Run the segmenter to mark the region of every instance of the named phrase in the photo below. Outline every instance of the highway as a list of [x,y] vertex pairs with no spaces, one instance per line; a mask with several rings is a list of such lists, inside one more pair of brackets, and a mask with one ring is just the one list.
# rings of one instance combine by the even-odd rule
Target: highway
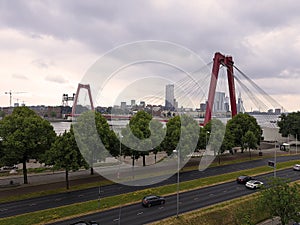
[[[118,208],[73,219],[49,224],[47,225],[67,225],[80,220],[92,220],[96,221],[100,224],[110,225],[123,224],[138,225],[150,223],[168,217],[176,215],[176,195],[166,196],[166,204],[152,207],[150,208],[144,208],[140,203]],[[235,182],[229,182],[192,191],[181,193],[180,196],[179,213],[182,213],[197,209],[217,203],[247,195],[260,190],[252,190],[248,189],[242,184],[238,184]],[[289,178],[292,181],[300,179],[300,172],[290,169],[286,169],[281,171],[277,171],[277,177]],[[272,177],[274,173],[271,173],[254,177],[266,183],[267,181],[267,177]]]
[[[96,187],[83,190],[69,192],[57,194],[34,198],[0,204],[0,218],[2,218],[17,215],[36,211],[46,209],[53,208],[61,206],[75,203],[80,202],[84,202],[90,200],[94,200],[98,198],[99,189],[100,188]],[[180,182],[184,181],[206,177],[231,172],[252,168],[259,166],[266,165],[269,159],[263,159],[259,160],[255,160],[250,162],[245,162],[236,164],[221,166],[209,168],[204,171],[195,171],[185,172],[181,173],[180,178]],[[169,184],[176,183],[176,174],[168,179],[160,183],[151,186],[143,187],[138,187],[126,186],[118,184],[115,184],[101,187],[100,190],[101,190],[100,195],[101,198],[120,194],[125,193],[132,192],[146,188],[154,187]],[[287,161],[300,158],[296,155],[290,155],[292,156],[278,157],[277,162]]]

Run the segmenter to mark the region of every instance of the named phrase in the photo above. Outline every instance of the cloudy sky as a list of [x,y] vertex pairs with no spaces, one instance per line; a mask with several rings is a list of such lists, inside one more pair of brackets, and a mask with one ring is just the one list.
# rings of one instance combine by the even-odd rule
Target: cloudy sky
[[[232,55],[236,66],[289,111],[300,110],[300,2],[296,0],[273,1],[269,0],[253,1],[201,1],[197,0],[183,1],[170,0],[134,1],[106,1],[92,0],[84,1],[68,0],[40,1],[36,0],[21,1],[0,0],[0,72],[1,76],[0,91],[0,106],[9,106],[9,94],[4,93],[12,91],[12,102],[24,103],[28,105],[60,105],[64,93],[72,95],[86,73],[99,58],[118,46],[133,42],[147,40],[157,40],[171,42],[189,49],[199,55],[204,62],[210,63],[215,52]],[[119,88],[117,82],[108,89],[113,93]],[[103,105],[112,103],[99,101]],[[130,72],[134,73],[135,69],[131,68]],[[151,76],[148,69],[147,76]]]

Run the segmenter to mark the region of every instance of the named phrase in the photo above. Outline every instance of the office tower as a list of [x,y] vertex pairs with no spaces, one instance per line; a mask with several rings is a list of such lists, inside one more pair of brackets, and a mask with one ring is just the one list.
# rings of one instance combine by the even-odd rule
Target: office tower
[[165,104],[165,108],[168,110],[172,110],[170,109],[174,108],[174,84],[169,84],[167,85],[166,86]]
[[225,105],[225,93],[223,92],[216,92],[215,95],[213,107],[213,112],[226,112]]

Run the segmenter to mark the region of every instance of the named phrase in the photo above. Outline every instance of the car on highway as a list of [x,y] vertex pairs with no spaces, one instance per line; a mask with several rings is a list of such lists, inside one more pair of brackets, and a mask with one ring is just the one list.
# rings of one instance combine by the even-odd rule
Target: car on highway
[[296,164],[293,166],[293,170],[298,171],[300,171],[300,164]]
[[71,224],[69,225],[98,225],[100,224],[95,221],[88,221],[90,222],[85,221],[81,220],[83,221],[79,221]]
[[165,198],[160,196],[154,195],[148,195],[150,196],[145,196],[142,200],[142,205],[145,207],[150,207],[154,205],[160,205],[165,204]]
[[245,184],[249,181],[252,180],[252,177],[247,175],[242,175],[236,178],[236,182],[241,184]]
[[247,182],[246,182],[245,186],[248,188],[252,189],[256,189],[261,187],[263,184],[263,182],[256,180],[251,180]]

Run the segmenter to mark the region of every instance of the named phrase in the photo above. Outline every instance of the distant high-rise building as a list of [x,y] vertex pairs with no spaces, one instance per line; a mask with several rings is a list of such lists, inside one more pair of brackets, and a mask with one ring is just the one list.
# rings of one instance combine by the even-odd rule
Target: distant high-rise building
[[237,113],[244,113],[245,111],[245,109],[243,105],[243,101],[241,97],[241,93],[239,93],[239,95],[237,105]]
[[225,93],[223,92],[215,92],[215,96],[213,106],[213,112],[226,112],[225,107]]
[[280,108],[276,108],[275,110],[275,114],[281,114],[281,109]]
[[229,113],[230,109],[229,106],[230,108],[229,101],[229,97],[227,96],[225,97],[224,108],[227,113],[228,111]]
[[166,85],[165,103],[165,108],[169,110],[173,108],[174,108],[174,84],[170,84]]
[[121,102],[121,109],[125,110],[126,108],[126,102]]
[[140,101],[140,107],[145,108],[146,104],[145,101]]
[[200,103],[200,110],[201,112],[205,112],[206,110],[206,103]]
[[178,107],[178,101],[177,103],[176,99],[174,99],[174,110],[177,111]]
[[135,106],[136,105],[136,101],[135,100],[131,100],[131,107]]

